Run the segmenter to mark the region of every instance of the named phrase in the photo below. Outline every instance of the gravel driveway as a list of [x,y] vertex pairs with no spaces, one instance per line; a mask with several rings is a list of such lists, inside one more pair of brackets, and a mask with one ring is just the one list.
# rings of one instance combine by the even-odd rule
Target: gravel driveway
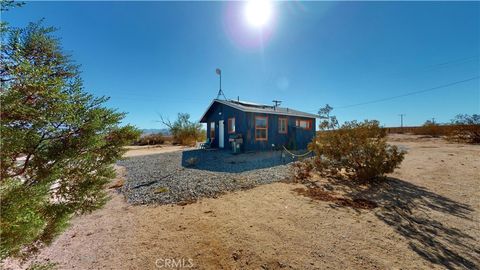
[[186,202],[205,197],[214,197],[224,192],[254,187],[258,185],[270,183],[287,179],[292,176],[290,164],[292,158],[282,157],[281,151],[275,151],[252,153],[246,153],[234,155],[226,151],[214,150],[207,151],[203,150],[187,150],[153,155],[132,157],[119,161],[118,165],[126,167],[127,173],[127,180],[121,191],[125,194],[128,203],[135,204],[149,204],[153,203],[166,204]]

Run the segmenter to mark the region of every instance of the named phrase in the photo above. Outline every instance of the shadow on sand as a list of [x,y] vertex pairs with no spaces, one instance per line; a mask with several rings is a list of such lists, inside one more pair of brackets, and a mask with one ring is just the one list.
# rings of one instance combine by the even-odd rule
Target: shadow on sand
[[[474,210],[468,205],[454,201],[448,198],[432,192],[424,188],[396,178],[389,178],[383,183],[375,184],[361,190],[357,189],[351,184],[347,184],[351,189],[347,196],[353,198],[362,198],[370,200],[381,206],[374,212],[378,218],[393,228],[398,233],[408,240],[410,248],[423,258],[432,263],[448,268],[478,269],[480,265],[480,250],[474,238],[461,230],[441,222],[435,218],[440,214],[447,220],[466,219],[460,222],[469,222],[474,226],[478,226],[470,216]],[[345,185],[344,181],[339,180]]]

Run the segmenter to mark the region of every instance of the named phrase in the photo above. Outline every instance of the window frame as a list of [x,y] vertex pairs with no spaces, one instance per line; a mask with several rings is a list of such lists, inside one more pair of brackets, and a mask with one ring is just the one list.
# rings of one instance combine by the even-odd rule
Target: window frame
[[[235,117],[230,117],[232,118],[228,118],[228,132],[229,134],[234,133],[235,133],[236,127],[236,122]],[[232,127],[232,122],[233,124],[233,129],[231,129]]]
[[[278,133],[281,134],[288,134],[288,117],[279,117],[278,120]],[[283,131],[281,130],[282,124],[281,126],[282,121],[285,121],[285,130]]]
[[[306,130],[311,130],[312,128],[312,119],[307,119],[297,118],[296,121],[296,127],[299,128]],[[300,124],[301,121],[305,121],[307,123],[307,127],[301,127]]]
[[[268,116],[255,116],[255,123],[254,121],[255,132],[254,130],[255,141],[268,141]],[[257,119],[265,119],[265,127],[257,127]],[[257,135],[257,130],[265,130],[265,138],[258,138]]]
[[[214,139],[215,137],[215,122],[210,122],[210,139]],[[213,137],[212,135],[213,132]],[[213,128],[212,126],[213,124]]]

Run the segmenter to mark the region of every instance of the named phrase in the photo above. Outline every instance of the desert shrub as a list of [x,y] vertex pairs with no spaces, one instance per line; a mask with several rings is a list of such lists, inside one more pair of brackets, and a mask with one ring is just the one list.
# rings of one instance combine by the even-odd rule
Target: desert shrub
[[172,144],[174,140],[173,136],[169,135],[163,135],[164,143],[168,143]]
[[154,145],[163,144],[165,143],[165,139],[163,135],[160,133],[156,134],[150,134],[140,137],[135,143],[135,145],[141,145],[139,146],[148,145]]
[[315,152],[314,165],[318,172],[326,176],[345,176],[351,179],[366,180],[370,180],[391,172],[398,167],[404,157],[404,153],[398,150],[397,146],[391,146],[386,143],[386,131],[380,127],[378,121],[367,121],[361,122],[354,121],[347,122],[337,129],[319,132],[314,140],[309,144],[309,148]]
[[425,135],[435,137],[439,137],[442,135],[444,135],[446,129],[437,124],[430,121],[427,121],[420,127],[413,130],[413,133],[416,135]]
[[197,122],[190,121],[190,115],[186,113],[179,113],[176,121],[172,123],[170,121],[162,119],[161,121],[169,128],[171,133],[173,136],[173,143],[176,144],[187,145],[191,146],[196,144],[196,142],[205,140],[206,132],[202,128],[202,124]]
[[452,121],[453,126],[447,137],[450,140],[458,142],[462,142],[476,144],[480,144],[480,115],[476,114],[471,115],[463,114],[458,114]]
[[1,108],[0,123],[1,138],[0,143],[0,199],[0,259],[26,251],[34,250],[37,244],[47,244],[67,226],[69,220],[73,215],[88,212],[101,207],[108,199],[103,187],[116,174],[112,165],[125,153],[123,147],[136,139],[140,133],[132,126],[119,126],[125,115],[103,105],[108,99],[104,97],[97,98],[85,92],[77,65],[62,50],[58,39],[53,36],[53,28],[43,26],[39,23],[34,23],[25,28],[9,28],[2,46],[0,71],[2,86],[0,97]]
[[296,180],[301,183],[303,182],[311,176],[311,173],[314,167],[312,162],[308,159],[305,160],[300,162],[294,162],[292,166],[293,166],[293,170],[295,179]]
[[202,142],[206,141],[207,138],[206,134],[206,130],[205,129],[201,129],[198,136],[196,141]]

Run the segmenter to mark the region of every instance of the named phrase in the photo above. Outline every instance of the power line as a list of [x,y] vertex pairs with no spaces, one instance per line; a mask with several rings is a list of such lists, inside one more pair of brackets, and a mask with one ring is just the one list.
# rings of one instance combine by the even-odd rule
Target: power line
[[[453,65],[460,63],[463,63],[468,62],[473,60],[478,61],[480,60],[479,56],[480,56],[479,54],[475,54],[477,55],[472,55],[467,57],[459,58],[444,62],[428,65],[423,67],[422,70],[425,71],[431,69]],[[399,72],[387,73],[379,74],[376,76],[380,75],[382,75],[391,74],[389,75],[401,74],[409,71],[404,71],[403,72]],[[306,111],[309,112],[316,112],[319,110],[317,109],[313,110]],[[349,107],[352,105],[346,105],[348,106],[343,106],[337,107],[335,108]],[[356,106],[358,104],[352,104]]]
[[398,75],[411,73],[415,72],[415,73],[427,71],[449,67],[465,64],[472,61],[479,61],[480,59],[478,54],[472,56],[454,59],[452,60],[434,64],[424,66],[420,66],[409,68],[408,70],[387,72],[378,74],[377,73],[376,77],[383,77],[386,75],[390,76],[393,75]]
[[375,100],[359,103],[342,106],[334,107],[336,109],[341,109],[354,107],[364,105],[372,104],[390,100],[403,97],[414,95],[418,94],[432,91],[448,87],[459,84],[478,79],[480,76],[476,76],[470,78],[438,86],[421,90],[415,91],[400,95],[393,96]]
[[435,67],[440,66],[445,66],[457,63],[461,63],[470,61],[474,60],[478,61],[479,59],[479,54],[467,57],[461,58],[460,58],[445,62],[431,65],[427,66],[427,68]]

